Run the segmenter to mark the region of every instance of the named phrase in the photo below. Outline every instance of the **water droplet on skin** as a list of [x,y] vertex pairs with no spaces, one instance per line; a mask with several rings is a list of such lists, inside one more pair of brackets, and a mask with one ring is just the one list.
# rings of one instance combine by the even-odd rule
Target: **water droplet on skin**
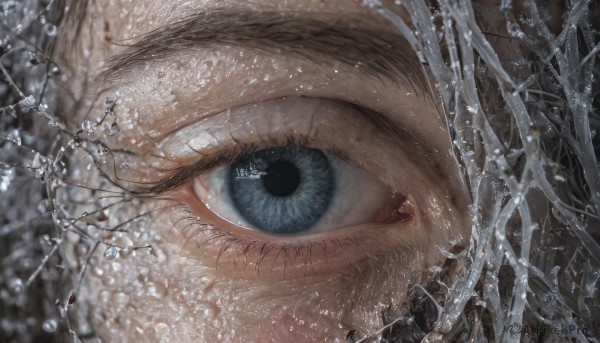
[[130,300],[130,296],[127,294],[123,292],[116,292],[114,296],[114,301],[118,304],[122,305],[126,305],[128,304]]
[[123,268],[122,264],[117,262],[113,262],[112,264],[111,262],[111,267],[113,271],[118,273],[119,272],[123,270]]
[[92,269],[95,275],[98,276],[102,276],[104,274],[104,270],[103,269],[99,267],[96,267]]
[[101,303],[107,304],[109,302],[110,296],[110,292],[107,290],[102,290],[99,295],[99,299]]
[[153,246],[152,253],[156,258],[157,259],[156,262],[160,264],[162,264],[167,261],[167,257],[163,250],[160,249]]
[[58,324],[56,320],[54,319],[47,319],[43,322],[42,327],[42,329],[46,332],[50,333],[54,333],[56,331]]
[[155,328],[156,335],[159,337],[165,337],[169,335],[170,331],[170,329],[168,325],[164,323],[159,323],[157,324],[156,324],[154,330]]
[[114,285],[116,281],[114,277],[110,276],[107,276],[102,279],[102,284],[107,287]]
[[204,308],[203,315],[205,318],[209,318],[213,317],[215,313],[214,312],[211,308],[206,308],[205,310]]
[[116,247],[108,247],[105,252],[104,255],[105,258],[109,260],[112,260],[116,258],[119,251],[120,250]]
[[112,124],[106,123],[105,126],[105,131],[109,134],[107,135],[111,136],[115,135],[118,129],[118,124],[115,122],[111,123]]

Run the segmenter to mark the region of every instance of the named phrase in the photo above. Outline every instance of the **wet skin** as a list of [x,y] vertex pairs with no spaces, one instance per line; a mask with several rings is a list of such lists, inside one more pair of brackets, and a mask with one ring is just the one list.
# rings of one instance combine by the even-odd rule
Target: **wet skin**
[[[115,234],[102,238],[117,245],[149,244],[153,247],[107,259],[101,245],[89,266],[79,301],[88,304],[94,330],[104,341],[176,341],[189,342],[343,341],[348,331],[356,328],[358,338],[374,332],[381,327],[381,310],[391,305],[393,312],[403,311],[411,284],[427,281],[432,271],[446,260],[440,250],[467,243],[470,230],[466,192],[435,94],[430,94],[426,83],[414,75],[422,67],[406,42],[396,35],[397,44],[382,53],[405,49],[406,66],[385,74],[343,60],[306,44],[294,47],[250,44],[234,37],[208,44],[183,44],[176,49],[164,48],[156,57],[118,67],[113,58],[132,51],[115,44],[215,8],[213,1],[102,1],[91,4],[76,42],[70,45],[71,79],[78,102],[74,122],[83,118],[85,98],[93,102],[91,119],[104,115],[104,97],[118,98],[114,111],[119,131],[104,143],[113,150],[129,150],[126,169],[117,157],[117,171],[126,187],[140,190],[139,183],[161,184],[180,169],[240,146],[254,144],[258,149],[284,145],[289,137],[312,148],[339,152],[345,158],[341,164],[357,176],[341,187],[347,198],[332,210],[347,211],[337,214],[340,219],[325,220],[314,230],[289,236],[271,235],[246,227],[219,202],[223,195],[209,185],[210,170],[163,189],[109,218],[116,224],[148,209],[159,208],[136,234]],[[352,0],[324,1],[254,1],[219,1],[220,13],[259,13],[270,10],[300,21],[316,16],[346,28],[372,32],[394,32],[380,16]],[[220,28],[242,24],[233,22]]]

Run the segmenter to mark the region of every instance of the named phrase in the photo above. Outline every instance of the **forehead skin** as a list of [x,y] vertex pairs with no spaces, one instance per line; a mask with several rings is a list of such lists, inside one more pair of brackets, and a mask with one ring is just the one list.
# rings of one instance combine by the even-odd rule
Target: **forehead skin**
[[[125,50],[120,44],[192,14],[215,8],[216,1],[148,1],[102,0],[92,2],[69,58],[73,63],[71,85],[81,99],[102,99],[118,90],[122,96],[116,108],[122,135],[112,143],[140,154],[152,148],[154,142],[207,114],[223,111],[230,107],[283,97],[302,96],[342,99],[387,115],[395,123],[409,131],[415,141],[407,142],[414,154],[398,152],[395,156],[409,160],[416,166],[405,171],[388,170],[389,151],[365,152],[373,156],[374,164],[390,182],[414,197],[419,213],[401,232],[391,232],[385,238],[398,243],[392,251],[381,252],[355,270],[289,280],[266,276],[250,278],[248,274],[224,267],[216,270],[200,256],[195,259],[180,255],[185,237],[171,230],[177,214],[151,219],[156,239],[152,242],[161,257],[132,254],[120,260],[99,262],[92,269],[82,292],[91,310],[90,317],[98,335],[107,341],[336,341],[342,341],[349,330],[357,329],[360,337],[381,328],[381,310],[392,304],[396,312],[405,309],[409,283],[426,281],[427,270],[444,262],[438,246],[449,249],[449,241],[460,237],[465,245],[470,227],[466,209],[468,199],[436,101],[423,89],[359,73],[344,64],[321,65],[294,57],[269,53],[247,54],[239,48],[190,49],[136,68],[109,82],[97,80],[109,60]],[[342,17],[354,17],[385,30],[393,29],[370,9],[353,0],[245,1],[218,1],[219,8],[255,11],[288,11],[296,13],[330,13]],[[207,71],[210,79],[201,92],[197,92],[195,76]],[[255,73],[239,66],[253,64],[261,69]],[[101,116],[103,109],[101,100],[91,111]],[[286,78],[292,68],[305,71]],[[242,86],[257,78],[257,73],[263,76],[251,86]],[[205,63],[209,55],[215,62],[208,68]],[[78,111],[83,113],[83,100]],[[99,252],[98,261],[104,260]]]

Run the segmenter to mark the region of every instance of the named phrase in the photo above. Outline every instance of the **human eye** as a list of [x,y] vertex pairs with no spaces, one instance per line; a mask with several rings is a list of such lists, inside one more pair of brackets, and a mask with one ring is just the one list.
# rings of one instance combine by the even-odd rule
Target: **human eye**
[[[408,197],[407,188],[395,183],[375,165],[387,162],[368,155],[385,147],[391,137],[382,134],[361,108],[340,101],[301,97],[276,99],[234,108],[189,125],[161,140],[154,156],[168,155],[170,160],[179,160],[184,166],[174,168],[147,190],[151,192],[170,191],[186,210],[182,212],[193,217],[175,226],[185,241],[184,252],[189,256],[212,255],[226,261],[232,256],[234,264],[240,261],[255,265],[257,271],[266,263],[271,271],[285,267],[288,272],[294,269],[291,261],[303,255],[303,276],[307,276],[304,264],[316,265],[319,260],[325,260],[339,268],[348,268],[367,257],[366,251],[382,251],[393,248],[393,244],[379,242],[391,225],[412,220],[415,208]],[[219,126],[215,123],[224,121],[228,124]],[[317,268],[310,272],[323,272]],[[353,248],[355,253],[346,253]]]

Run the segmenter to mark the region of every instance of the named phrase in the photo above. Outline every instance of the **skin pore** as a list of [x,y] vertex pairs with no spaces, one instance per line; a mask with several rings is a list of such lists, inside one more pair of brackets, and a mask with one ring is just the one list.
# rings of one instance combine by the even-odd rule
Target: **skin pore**
[[[467,208],[468,198],[438,103],[419,74],[421,67],[408,44],[376,13],[353,0],[321,1],[220,1],[218,10],[212,1],[145,1],[105,0],[90,3],[77,38],[62,47],[73,67],[69,76],[75,88],[74,123],[103,117],[106,109],[105,98],[115,99],[114,118],[118,131],[103,144],[113,152],[114,163],[102,169],[116,174],[120,185],[141,196],[131,211],[153,211],[141,234],[113,233],[101,236],[108,243],[121,246],[152,246],[106,258],[104,246],[96,250],[78,297],[89,307],[89,316],[96,335],[107,341],[343,341],[349,330],[357,330],[356,337],[366,336],[382,327],[381,312],[389,306],[395,314],[406,310],[407,296],[413,285],[426,281],[445,260],[443,250],[467,244],[470,227]],[[347,210],[346,221],[325,223],[318,231],[286,236],[270,235],[243,227],[203,201],[195,184],[203,184],[208,195],[219,196],[206,181],[214,171],[233,162],[225,157],[285,145],[289,142],[333,153],[361,175],[355,183],[339,187],[350,195],[338,208]],[[303,22],[356,31],[353,53],[359,55],[362,43],[381,52],[354,63],[349,51],[326,49],[345,37],[333,29],[306,35],[297,32]],[[244,35],[244,24],[261,21],[261,12],[266,14],[295,45],[264,28],[268,38]],[[202,42],[173,29],[204,24],[215,31]],[[358,190],[363,182],[383,189],[372,196],[380,206],[371,211]],[[108,220],[113,224],[132,218],[132,214],[124,210]],[[367,40],[380,32],[381,44],[373,46]],[[222,25],[208,24],[206,18],[221,18]],[[397,70],[385,65],[400,60],[404,63]],[[134,40],[139,46],[125,47]]]

